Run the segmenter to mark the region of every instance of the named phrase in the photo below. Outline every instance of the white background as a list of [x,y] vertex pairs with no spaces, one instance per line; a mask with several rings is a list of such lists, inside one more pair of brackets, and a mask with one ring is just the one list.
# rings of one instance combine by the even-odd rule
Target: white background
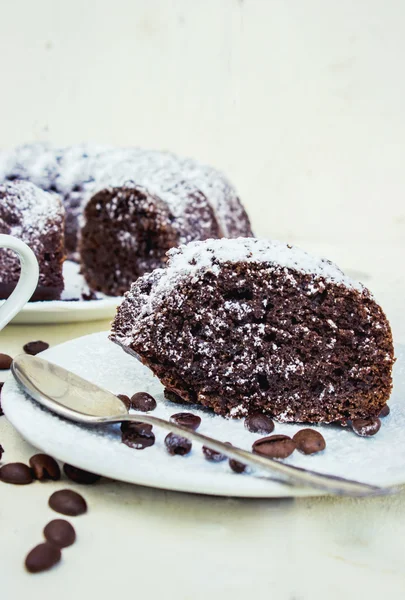
[[1,147],[42,138],[58,143],[92,141],[170,149],[185,155],[190,155],[224,169],[236,185],[250,213],[256,233],[302,243],[392,244],[402,249],[405,244],[405,93],[404,60],[405,3],[401,0],[135,0],[34,0],[0,0]]

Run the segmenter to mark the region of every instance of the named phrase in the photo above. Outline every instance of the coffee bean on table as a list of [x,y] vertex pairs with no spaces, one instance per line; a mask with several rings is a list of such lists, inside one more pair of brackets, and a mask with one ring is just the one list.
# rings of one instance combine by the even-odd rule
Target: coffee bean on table
[[141,450],[142,450],[155,444],[155,436],[152,430],[152,425],[147,424],[140,422],[124,422],[121,424],[122,438],[122,442],[131,448]]
[[202,451],[206,460],[214,462],[221,462],[225,460],[226,456],[223,454],[208,447],[204,446],[203,445],[202,450]]
[[26,569],[31,573],[38,573],[49,569],[58,563],[61,559],[61,550],[55,545],[48,542],[45,542],[38,545],[30,551],[26,558],[25,563]]
[[60,548],[64,548],[70,546],[74,543],[76,539],[76,535],[75,530],[71,524],[67,521],[63,519],[55,519],[48,523],[44,529],[43,533],[47,541],[52,544]]
[[49,344],[45,342],[38,340],[39,341],[35,341],[29,342],[23,346],[23,348],[24,352],[30,355],[36,355],[41,352],[49,348]]
[[388,404],[385,404],[381,410],[378,416],[379,418],[383,418],[389,415],[390,413],[390,408]]
[[285,459],[294,452],[296,445],[294,441],[288,436],[279,434],[266,437],[255,441],[252,448],[253,452],[269,458]]
[[49,506],[55,511],[68,516],[77,516],[87,512],[87,504],[83,497],[78,493],[68,489],[64,489],[53,493],[49,499]]
[[318,431],[308,428],[306,428],[299,431],[293,436],[293,440],[295,443],[298,450],[303,454],[310,455],[324,450],[326,446],[326,443],[322,435]]
[[131,398],[131,408],[138,411],[145,412],[153,411],[157,405],[156,400],[149,394],[145,392],[139,392],[134,394]]
[[10,355],[0,353],[0,370],[8,370],[10,367],[13,359]]
[[95,483],[101,479],[101,476],[73,466],[68,464],[64,464],[63,468],[64,472],[68,478],[76,483],[81,484],[91,484]]
[[259,413],[254,414],[250,415],[245,419],[244,425],[247,430],[253,433],[267,434],[271,433],[274,429],[274,423],[271,418],[263,414]]
[[58,464],[54,458],[46,454],[36,454],[30,458],[29,463],[32,469],[35,479],[40,481],[51,480],[56,481],[60,479],[61,475],[60,469]]
[[131,407],[131,402],[130,397],[124,394],[118,394],[117,397],[123,402],[127,409],[128,411]]
[[177,413],[171,416],[169,419],[178,425],[193,430],[197,430],[201,423],[201,418],[198,416],[191,413],[185,412]]
[[8,463],[0,468],[0,480],[7,483],[18,485],[24,485],[32,483],[33,479],[32,471],[27,465],[22,463],[17,462],[15,463]]
[[192,443],[187,439],[177,435],[173,433],[169,433],[165,439],[165,443],[167,451],[172,455],[179,455],[183,456],[188,454],[192,448]]
[[356,419],[352,421],[352,428],[354,432],[358,435],[363,437],[367,437],[375,435],[379,430],[381,426],[381,422],[379,418],[375,417],[371,417],[366,419]]
[[0,459],[1,461],[4,451],[4,449],[0,443]]

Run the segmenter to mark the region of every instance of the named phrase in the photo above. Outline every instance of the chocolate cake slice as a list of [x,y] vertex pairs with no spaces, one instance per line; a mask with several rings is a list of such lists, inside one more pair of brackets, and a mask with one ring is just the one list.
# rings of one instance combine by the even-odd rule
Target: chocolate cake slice
[[195,240],[252,235],[249,219],[234,190],[220,172],[190,160],[181,159],[168,153],[163,153],[133,150],[127,161],[122,161],[104,174],[105,188],[101,180],[96,183],[100,190],[88,201],[84,213],[84,226],[81,231],[80,251],[83,273],[90,287],[108,294],[122,295],[139,276],[165,264],[167,251],[171,248]]
[[[19,180],[0,184],[0,233],[12,235],[26,243],[33,251],[38,259],[40,271],[39,283],[31,301],[59,299],[64,286],[63,282],[62,269],[64,257],[64,209],[59,199],[55,196],[40,189],[30,182]],[[15,253],[7,249],[0,249],[0,299],[6,298],[12,293],[19,279],[20,269],[19,259]]]
[[156,270],[135,282],[119,308],[109,338],[151,368],[167,389],[189,402],[199,403],[224,416],[242,417],[258,411],[285,422],[330,422],[377,416],[389,398],[392,384],[391,373],[394,360],[391,330],[383,311],[366,288],[347,277],[330,261],[316,258],[299,249],[279,242],[246,238],[194,242],[170,251],[167,268]]

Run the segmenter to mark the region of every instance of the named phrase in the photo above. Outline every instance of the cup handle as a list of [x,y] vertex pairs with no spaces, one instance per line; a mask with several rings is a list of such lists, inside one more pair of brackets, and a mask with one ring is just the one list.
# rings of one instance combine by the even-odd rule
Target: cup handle
[[0,331],[12,320],[25,304],[29,301],[37,286],[39,277],[39,269],[38,262],[32,250],[22,241],[10,235],[0,235],[0,248],[7,248],[13,251],[18,255],[21,266],[21,274],[17,286],[9,297],[0,307]]

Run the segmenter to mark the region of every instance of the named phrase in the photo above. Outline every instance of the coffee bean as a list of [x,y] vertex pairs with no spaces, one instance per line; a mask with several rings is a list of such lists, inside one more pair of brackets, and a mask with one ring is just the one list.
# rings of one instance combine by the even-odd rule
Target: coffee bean
[[174,392],[165,388],[164,391],[164,395],[166,399],[176,404],[185,405],[189,405],[190,403]]
[[87,512],[87,506],[86,502],[82,496],[72,490],[64,489],[53,493],[49,499],[49,506],[55,511],[68,516],[77,516]]
[[9,356],[10,355],[0,353],[0,370],[8,370],[10,367],[13,359]]
[[64,464],[63,468],[64,472],[68,478],[76,483],[81,484],[91,484],[95,483],[101,479],[101,476],[73,466],[68,464]]
[[97,294],[94,291],[90,290],[88,291],[90,292],[82,292],[81,297],[82,295],[82,300],[86,301],[97,300],[98,300]]
[[4,383],[5,382],[0,382],[0,416],[4,415],[3,410],[2,412],[1,401],[1,393]]
[[363,437],[367,437],[375,435],[379,430],[381,426],[381,422],[379,418],[373,417],[365,419],[357,419],[352,422],[352,428],[354,432],[358,435]]
[[202,450],[202,451],[206,460],[214,462],[221,462],[225,460],[226,456],[223,454],[208,447],[204,446],[203,445]]
[[295,443],[298,450],[302,453],[308,455],[316,453],[324,450],[326,446],[325,441],[323,437],[318,431],[308,428],[298,431],[292,438]]
[[177,413],[171,416],[170,420],[183,427],[194,430],[197,430],[201,423],[201,418],[198,416],[191,413],[185,412]]
[[165,444],[168,452],[172,455],[179,455],[183,456],[187,454],[191,451],[192,445],[191,441],[187,439],[177,435],[173,433],[169,433],[165,439]]
[[0,480],[7,483],[18,485],[24,485],[32,483],[33,477],[31,469],[26,465],[22,463],[17,462],[15,463],[10,463],[6,464],[0,468]]
[[230,467],[234,472],[239,474],[244,472],[246,469],[246,465],[237,461],[234,459],[229,459],[229,465]]
[[49,543],[53,544],[59,548],[64,548],[70,546],[74,543],[76,539],[76,535],[75,530],[71,524],[67,521],[63,519],[55,519],[48,523],[44,529],[43,533],[46,539]]
[[128,411],[131,407],[131,401],[129,397],[129,396],[122,394],[118,394],[117,397],[123,402],[127,409]]
[[4,451],[4,449],[0,443],[0,459],[1,461]]
[[272,435],[255,441],[252,448],[252,451],[265,457],[282,459],[286,458],[292,454],[296,447],[295,443],[289,436],[283,435]]
[[274,423],[270,417],[260,413],[256,413],[251,415],[246,418],[244,423],[245,427],[249,431],[253,433],[267,434],[271,433],[274,429]]
[[378,416],[379,418],[383,418],[389,415],[390,413],[390,409],[389,405],[385,404],[381,410]]
[[157,405],[156,400],[152,396],[147,393],[143,392],[139,392],[134,394],[131,398],[131,408],[138,411],[145,412],[153,411]]
[[23,346],[23,348],[24,352],[30,355],[36,355],[39,353],[44,351],[49,348],[49,344],[45,342],[38,340],[39,341],[35,341],[29,342]]
[[152,426],[141,422],[124,422],[121,424],[122,438],[122,442],[131,448],[138,449],[144,449],[155,444],[155,436],[152,430]]
[[38,573],[49,569],[58,563],[61,559],[61,549],[48,542],[46,542],[38,545],[30,551],[26,558],[25,565],[27,570],[31,573]]
[[61,475],[60,469],[58,464],[54,458],[48,455],[44,454],[36,454],[30,458],[29,463],[32,469],[35,479],[42,481],[49,480],[55,481],[60,479]]

